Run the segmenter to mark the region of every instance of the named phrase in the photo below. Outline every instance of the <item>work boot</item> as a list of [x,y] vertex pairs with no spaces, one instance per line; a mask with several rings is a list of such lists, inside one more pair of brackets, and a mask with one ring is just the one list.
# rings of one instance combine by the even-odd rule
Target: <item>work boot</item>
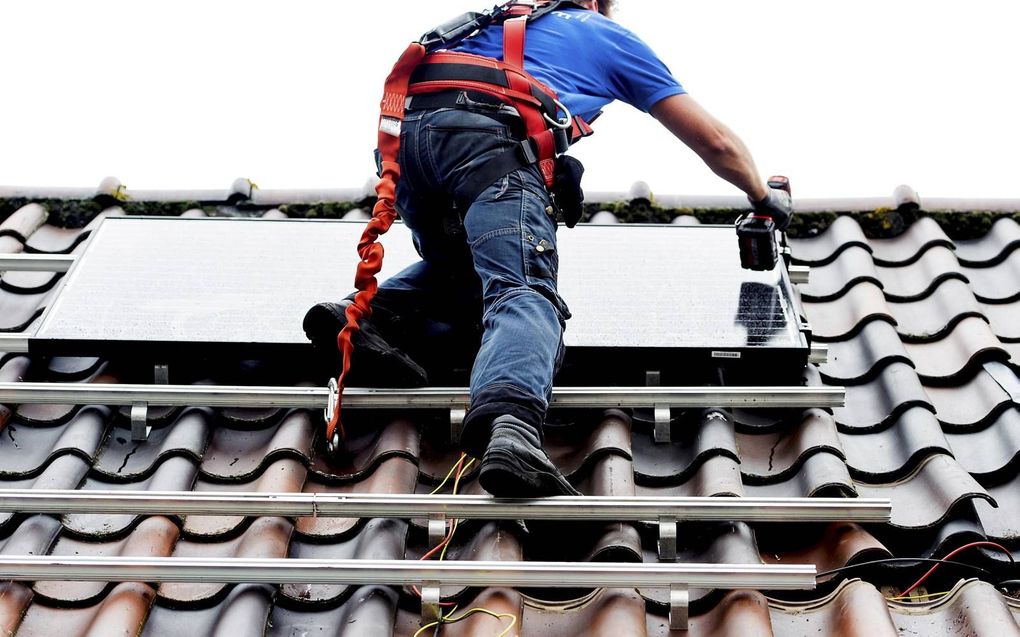
[[494,496],[501,497],[534,498],[561,495],[582,495],[559,472],[543,449],[541,439],[537,428],[513,416],[506,415],[495,418],[491,426],[491,437],[482,459],[479,482],[484,489]]
[[[351,384],[381,387],[420,387],[428,384],[427,372],[407,354],[387,341],[372,322],[363,317],[359,322],[359,329],[352,338],[354,347],[351,368]],[[353,301],[346,299],[338,303],[320,303],[312,307],[304,317],[303,328],[316,351],[328,362],[334,375],[340,372],[341,357],[337,345],[337,335],[348,322],[344,311]]]

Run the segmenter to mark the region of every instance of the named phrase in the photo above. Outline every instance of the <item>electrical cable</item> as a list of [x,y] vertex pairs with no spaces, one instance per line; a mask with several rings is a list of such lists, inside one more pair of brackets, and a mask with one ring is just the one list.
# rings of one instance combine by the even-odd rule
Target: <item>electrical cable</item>
[[[1011,552],[1000,544],[989,541],[976,541],[964,545],[955,549],[948,554],[943,559],[947,561],[959,553],[971,548],[983,546],[996,548],[1006,554],[1009,558],[1011,563],[1015,563],[1014,559]],[[935,564],[913,584],[901,593],[902,597],[908,595],[925,581],[942,563]]]
[[978,572],[990,577],[991,573],[986,569],[966,563],[946,559],[926,558],[907,558],[887,558],[851,564],[817,574],[815,579],[820,579],[827,576],[838,574],[843,572],[878,564],[911,563],[916,564],[921,563],[948,564],[965,568]]
[[457,623],[476,613],[482,613],[498,619],[504,619],[508,618],[510,621],[509,625],[498,634],[497,637],[506,637],[516,624],[516,616],[510,613],[498,613],[485,608],[477,607],[466,611],[458,617],[452,617],[456,610],[455,609],[441,619],[422,626],[412,637],[418,637],[424,632],[430,628],[449,623]]

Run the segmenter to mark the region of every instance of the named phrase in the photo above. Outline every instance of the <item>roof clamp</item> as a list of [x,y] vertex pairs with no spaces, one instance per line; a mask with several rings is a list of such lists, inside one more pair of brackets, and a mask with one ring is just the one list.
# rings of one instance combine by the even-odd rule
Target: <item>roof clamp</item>
[[670,590],[669,623],[670,631],[688,631],[689,609],[689,590],[686,585],[678,584],[672,584]]
[[460,442],[462,434],[467,411],[466,408],[450,408],[450,442],[456,444]]
[[138,401],[133,403],[130,411],[131,433],[131,438],[133,441],[142,442],[146,441],[152,428],[148,424],[148,403],[143,401]]
[[655,443],[671,443],[671,410],[669,405],[663,404],[656,404],[654,407],[654,439]]
[[677,559],[677,540],[678,536],[677,521],[676,517],[661,516],[658,521],[659,531],[658,546],[659,560],[663,562],[675,562]]
[[433,512],[429,514],[427,523],[428,545],[430,549],[436,547],[445,539],[447,532],[447,520],[445,514],[441,512]]
[[[657,443],[671,443],[670,420],[671,422],[670,405],[656,404],[654,407],[654,441]],[[646,371],[646,386],[651,387],[657,387],[661,386],[661,372],[657,371]]]
[[169,385],[169,368],[167,364],[156,364],[154,367],[154,383],[158,385]]
[[441,621],[441,609],[440,605],[441,591],[438,581],[425,581],[421,587],[421,626]]

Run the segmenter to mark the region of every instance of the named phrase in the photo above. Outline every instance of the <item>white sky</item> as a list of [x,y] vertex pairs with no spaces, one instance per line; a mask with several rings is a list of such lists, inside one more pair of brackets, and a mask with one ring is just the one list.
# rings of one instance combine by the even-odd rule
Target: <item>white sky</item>
[[[227,188],[235,177],[248,177],[265,188],[360,187],[371,177],[377,106],[384,76],[405,45],[430,27],[464,11],[491,7],[493,0],[243,2],[219,0],[163,2],[53,2],[36,0],[0,3],[2,87],[0,98],[0,185],[95,186],[106,175],[116,176],[130,188]],[[1020,197],[1020,48],[1017,41],[1020,6],[1015,0],[860,0],[846,3],[821,0],[735,1],[622,0],[617,19],[650,43],[692,95],[747,141],[764,176],[777,172],[790,176],[796,196],[884,196],[904,182],[924,196]],[[651,118],[625,105],[612,105],[597,124],[597,134],[575,149],[587,167],[585,187],[592,190],[627,190],[635,180],[646,180],[655,192],[678,194],[737,194]]]

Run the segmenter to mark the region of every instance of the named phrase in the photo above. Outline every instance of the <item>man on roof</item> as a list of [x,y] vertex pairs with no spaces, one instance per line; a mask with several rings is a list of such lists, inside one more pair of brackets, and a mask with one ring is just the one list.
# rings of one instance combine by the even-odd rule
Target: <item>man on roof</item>
[[[395,159],[396,206],[423,260],[384,282],[372,303],[372,316],[354,336],[354,368],[378,366],[405,384],[427,384],[424,361],[454,350],[465,334],[478,333],[470,375],[470,406],[464,421],[463,451],[481,460],[480,484],[494,496],[533,497],[579,494],[552,463],[543,448],[543,429],[555,375],[564,355],[563,332],[571,313],[557,290],[556,212],[572,227],[581,215],[580,164],[562,153],[570,142],[592,133],[588,125],[606,104],[618,99],[650,114],[702,158],[715,173],[744,192],[755,210],[774,218],[782,230],[792,208],[787,193],[768,188],[745,145],[733,132],[696,103],[660,59],[638,36],[612,20],[615,0],[577,0],[573,2],[511,2],[487,14],[469,14],[425,35],[420,49],[409,48],[388,81],[380,129],[383,180]],[[336,329],[350,317],[350,302],[314,307],[304,324],[311,338],[334,348]],[[402,113],[386,100],[407,93]]]

